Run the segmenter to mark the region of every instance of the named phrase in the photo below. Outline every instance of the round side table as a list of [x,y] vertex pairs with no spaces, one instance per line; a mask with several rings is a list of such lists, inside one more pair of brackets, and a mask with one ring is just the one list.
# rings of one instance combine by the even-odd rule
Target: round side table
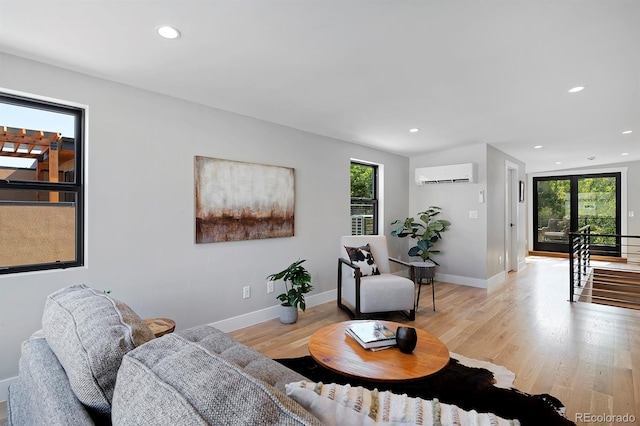
[[169,333],[173,332],[175,329],[175,321],[167,318],[150,318],[144,320],[154,334],[156,338]]

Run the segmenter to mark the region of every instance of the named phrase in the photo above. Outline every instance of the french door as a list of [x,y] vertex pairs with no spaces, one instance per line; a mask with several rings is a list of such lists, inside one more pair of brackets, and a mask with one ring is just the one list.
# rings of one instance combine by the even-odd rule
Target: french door
[[592,253],[613,256],[620,256],[620,238],[613,236],[621,234],[621,211],[620,173],[607,173],[561,176],[533,177],[534,195],[533,199],[534,225],[534,251],[569,252],[569,233],[589,223],[592,234],[611,235],[607,237],[592,237]]

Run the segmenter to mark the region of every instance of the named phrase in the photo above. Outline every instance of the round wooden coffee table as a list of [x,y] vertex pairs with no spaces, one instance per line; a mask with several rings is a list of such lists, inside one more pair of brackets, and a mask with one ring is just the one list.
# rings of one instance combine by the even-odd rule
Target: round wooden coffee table
[[[418,338],[415,350],[410,354],[401,353],[397,347],[376,351],[366,350],[350,336],[346,334],[346,327],[355,321],[347,321],[330,325],[319,330],[311,336],[308,344],[309,352],[316,362],[325,367],[338,373],[351,377],[381,382],[395,382],[420,379],[435,373],[444,368],[449,362],[449,352],[446,346],[437,338],[424,330],[416,329]],[[407,326],[407,324],[385,321],[380,321],[394,331],[400,326]]]

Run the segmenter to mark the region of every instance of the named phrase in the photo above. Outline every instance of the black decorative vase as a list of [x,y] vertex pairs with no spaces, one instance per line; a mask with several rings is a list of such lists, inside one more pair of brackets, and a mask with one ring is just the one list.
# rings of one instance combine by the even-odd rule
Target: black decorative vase
[[398,327],[396,333],[396,339],[397,345],[400,351],[407,354],[412,353],[416,346],[417,342],[417,334],[415,328],[407,327]]

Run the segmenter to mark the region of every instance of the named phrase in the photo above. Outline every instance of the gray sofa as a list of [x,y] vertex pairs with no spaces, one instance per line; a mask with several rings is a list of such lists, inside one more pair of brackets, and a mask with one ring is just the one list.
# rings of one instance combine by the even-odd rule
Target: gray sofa
[[320,425],[320,421],[285,394],[285,384],[299,381],[305,378],[210,326],[201,326],[155,338],[144,322],[127,305],[82,285],[64,288],[48,297],[43,316],[43,328],[23,343],[18,378],[9,388],[8,425],[84,425],[105,424],[128,425],[223,425],[275,424],[292,425]]
[[125,304],[83,285],[66,287],[47,297],[43,315],[42,328],[23,343],[18,378],[9,388],[8,409],[8,425],[66,425],[317,425],[428,425],[433,424],[518,425],[490,414],[481,414],[438,402],[346,385],[314,383],[210,326],[200,326],[155,338],[146,324]]

